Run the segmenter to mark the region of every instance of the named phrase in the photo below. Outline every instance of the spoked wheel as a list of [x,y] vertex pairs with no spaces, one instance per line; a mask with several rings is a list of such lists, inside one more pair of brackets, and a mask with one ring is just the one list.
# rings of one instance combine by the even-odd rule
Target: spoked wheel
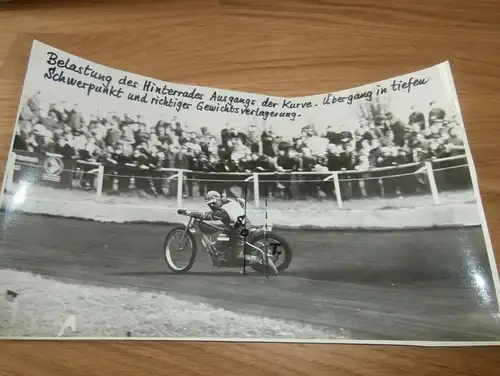
[[[268,259],[271,260],[276,267],[277,271],[281,273],[288,268],[292,260],[292,251],[290,246],[284,238],[274,233],[270,232],[267,235],[262,233],[256,236],[255,238],[251,240],[251,244],[264,252],[268,251]],[[269,266],[264,263],[262,264],[250,264],[251,268],[258,272],[263,274],[271,271]],[[259,252],[251,247],[247,247],[247,252],[250,254],[259,256]],[[273,246],[279,244],[280,245],[275,247]]]
[[186,273],[191,269],[195,261],[197,252],[197,248],[194,236],[189,232],[186,233],[185,226],[178,226],[170,231],[165,240],[164,249],[164,255],[167,265],[172,272],[177,273]]

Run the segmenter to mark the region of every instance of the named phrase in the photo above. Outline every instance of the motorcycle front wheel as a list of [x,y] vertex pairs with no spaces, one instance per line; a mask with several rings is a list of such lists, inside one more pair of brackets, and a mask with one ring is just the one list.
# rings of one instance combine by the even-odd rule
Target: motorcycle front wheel
[[191,269],[195,262],[197,251],[197,246],[195,238],[189,231],[186,233],[186,226],[177,226],[170,231],[166,237],[164,245],[164,257],[167,265],[172,272],[177,273],[186,273]]
[[[280,246],[276,247],[276,253],[268,256],[269,258],[274,264],[279,273],[283,272],[290,266],[292,259],[292,251],[288,242],[281,236],[273,232],[269,232],[266,234],[262,233],[254,237],[251,242],[252,245],[259,248],[265,252],[267,248],[273,250],[273,244],[279,244]],[[269,266],[264,264],[250,264],[251,268],[260,273],[265,274],[269,272]],[[252,254],[257,254],[258,251],[249,249]]]

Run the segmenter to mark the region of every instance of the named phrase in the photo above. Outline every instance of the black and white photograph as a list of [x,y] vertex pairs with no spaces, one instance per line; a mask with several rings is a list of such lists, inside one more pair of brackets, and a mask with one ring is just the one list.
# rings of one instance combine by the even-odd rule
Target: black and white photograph
[[446,62],[411,73],[394,72],[394,77],[351,89],[297,98],[285,98],[205,87],[176,84],[110,68],[34,40],[13,131],[11,149],[5,170],[1,199],[0,284],[5,298],[0,299],[0,336],[5,338],[210,340],[345,343],[387,343],[415,345],[465,345],[500,342],[499,279],[475,169],[450,65]]

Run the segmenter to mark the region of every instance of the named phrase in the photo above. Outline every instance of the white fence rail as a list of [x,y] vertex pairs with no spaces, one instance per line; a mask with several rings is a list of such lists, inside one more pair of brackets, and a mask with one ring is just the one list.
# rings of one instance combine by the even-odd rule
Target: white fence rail
[[[434,172],[469,166],[467,158],[464,154],[420,163],[413,163],[370,169],[365,171],[353,170],[303,172],[305,171],[246,172],[226,172],[222,173],[193,171],[184,169],[166,168],[155,169],[160,173],[174,173],[167,177],[150,177],[134,174],[129,175],[113,174],[106,174],[104,165],[96,162],[80,161],[75,161],[82,166],[86,165],[95,167],[84,171],[83,174],[93,174],[95,178],[95,194],[100,198],[103,194],[103,188],[105,176],[116,178],[145,179],[160,179],[172,181],[177,181],[176,188],[177,207],[183,206],[184,184],[188,175],[214,177],[223,175],[228,176],[241,177],[236,180],[224,180],[196,178],[191,178],[192,181],[222,182],[240,184],[238,185],[252,183],[251,192],[255,206],[260,207],[261,183],[266,181],[266,177],[276,177],[277,182],[280,176],[291,176],[295,175],[306,176],[315,176],[314,180],[301,179],[301,183],[322,182],[333,182],[333,189],[338,207],[342,210],[344,200],[342,193],[341,184],[354,181],[367,181],[371,179],[385,179],[413,175],[421,175],[427,181],[434,205],[440,203],[440,196]],[[25,161],[30,158],[18,158],[15,152],[11,152],[6,169],[6,190],[12,193],[14,185],[14,172],[19,169],[19,165],[31,166]],[[432,164],[442,162],[463,160],[463,163],[436,169]],[[381,172],[396,171],[410,167],[414,167],[416,171],[379,176]],[[376,173],[376,176],[353,178],[349,175],[360,175],[365,173],[370,174]],[[63,158],[59,155],[46,153],[47,156]],[[71,170],[72,175],[78,169]]]

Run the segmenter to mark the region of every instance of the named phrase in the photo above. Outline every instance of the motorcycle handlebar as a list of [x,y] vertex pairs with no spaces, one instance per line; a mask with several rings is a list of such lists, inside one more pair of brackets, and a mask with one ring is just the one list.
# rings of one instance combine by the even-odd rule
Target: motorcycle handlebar
[[178,209],[177,212],[177,214],[185,216],[189,216],[189,217],[193,218],[193,217],[192,213],[187,211],[188,210],[182,209]]

